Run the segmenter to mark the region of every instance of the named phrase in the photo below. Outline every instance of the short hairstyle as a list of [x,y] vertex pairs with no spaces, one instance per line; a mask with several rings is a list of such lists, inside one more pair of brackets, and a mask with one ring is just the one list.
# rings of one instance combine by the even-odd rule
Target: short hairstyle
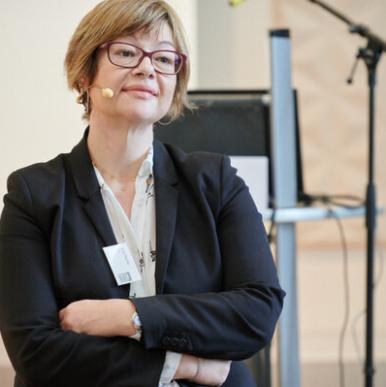
[[[187,55],[188,52],[184,29],[181,20],[171,6],[162,0],[105,0],[100,3],[81,20],[70,41],[67,51],[64,64],[69,88],[79,93],[78,102],[85,106],[84,118],[88,120],[91,108],[88,104],[88,92],[84,85],[85,78],[91,85],[96,75],[97,69],[97,51],[100,45],[124,35],[131,35],[140,31],[147,32],[159,27],[165,22],[169,25],[177,50]],[[176,89],[171,106],[165,117],[170,121],[174,120],[180,116],[184,108],[189,106],[187,91],[190,69],[189,59],[177,75]]]

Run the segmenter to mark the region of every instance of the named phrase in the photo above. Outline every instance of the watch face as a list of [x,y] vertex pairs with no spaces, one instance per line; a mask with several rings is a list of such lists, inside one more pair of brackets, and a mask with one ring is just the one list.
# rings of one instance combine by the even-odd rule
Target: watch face
[[132,317],[132,321],[134,325],[137,330],[141,329],[141,322],[139,317],[137,313],[133,313],[135,314]]

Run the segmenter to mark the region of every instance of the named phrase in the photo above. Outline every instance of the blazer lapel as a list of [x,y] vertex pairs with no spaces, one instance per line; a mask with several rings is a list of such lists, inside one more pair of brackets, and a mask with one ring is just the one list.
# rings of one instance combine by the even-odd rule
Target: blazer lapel
[[[154,165],[156,220],[156,246],[157,256],[155,273],[156,287],[156,294],[162,293],[171,249],[174,236],[177,212],[178,192],[176,188],[178,180],[173,162],[167,150],[163,144],[156,140],[154,142]],[[104,205],[99,186],[92,164],[87,145],[88,128],[86,130],[83,137],[79,144],[74,147],[69,156],[69,166],[78,195],[84,200],[84,209],[96,230],[102,239],[106,246],[112,245],[117,243]]]
[[178,181],[174,165],[164,145],[155,140],[154,143],[154,166],[155,188],[156,222],[156,246],[157,256],[155,273],[156,285],[156,294],[162,293],[175,230],[177,212],[178,192],[175,186]]
[[98,192],[91,196],[89,200],[84,204],[84,209],[103,241],[106,246],[110,246],[118,243],[117,242],[112,229],[100,192]]
[[112,245],[117,243],[107,214],[100,191],[100,187],[93,168],[87,145],[88,128],[87,128],[81,141],[74,147],[69,156],[69,165],[78,194],[84,201],[83,208],[106,246]]

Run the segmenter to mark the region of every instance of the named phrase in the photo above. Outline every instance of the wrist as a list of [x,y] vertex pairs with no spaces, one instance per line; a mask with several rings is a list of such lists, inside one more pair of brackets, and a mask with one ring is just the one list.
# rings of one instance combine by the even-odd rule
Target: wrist
[[117,331],[116,335],[121,336],[129,337],[135,334],[136,330],[132,321],[132,317],[136,310],[134,304],[130,300],[118,299],[108,300],[112,302],[115,307],[115,313],[112,313],[111,316],[114,316],[115,323],[117,326]]

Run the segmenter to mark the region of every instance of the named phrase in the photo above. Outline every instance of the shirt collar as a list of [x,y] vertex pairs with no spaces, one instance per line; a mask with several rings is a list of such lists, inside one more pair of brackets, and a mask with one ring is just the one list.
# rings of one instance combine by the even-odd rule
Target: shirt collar
[[138,173],[138,176],[142,177],[146,177],[146,178],[153,174],[153,144],[149,149],[147,154],[146,157],[142,163]]

